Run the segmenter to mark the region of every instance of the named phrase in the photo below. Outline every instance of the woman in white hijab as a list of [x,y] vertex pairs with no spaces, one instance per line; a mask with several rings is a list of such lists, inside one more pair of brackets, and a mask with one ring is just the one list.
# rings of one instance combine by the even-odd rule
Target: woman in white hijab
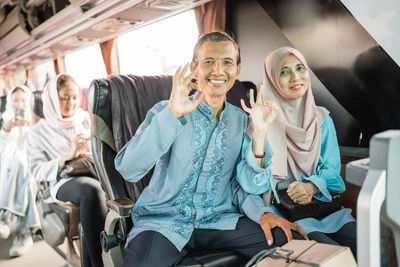
[[41,120],[32,127],[32,133],[28,142],[28,155],[32,173],[37,181],[48,181],[50,185],[50,197],[44,200],[48,202],[69,201],[80,206],[80,218],[84,234],[85,242],[91,266],[102,266],[101,249],[99,238],[104,225],[106,213],[105,196],[98,181],[90,177],[83,176],[77,177],[67,177],[60,179],[58,171],[63,169],[67,161],[75,158],[82,154],[91,154],[90,137],[90,127],[89,114],[80,108],[80,90],[78,85],[72,77],[66,74],[60,74],[48,82],[42,94],[44,119]]
[[40,226],[39,216],[35,202],[36,189],[34,180],[28,168],[27,147],[27,139],[30,133],[31,117],[31,113],[29,105],[31,92],[26,86],[19,86],[10,90],[7,96],[7,100],[6,109],[2,117],[3,123],[0,133],[0,149],[1,153],[0,166],[0,238],[8,238],[10,231],[10,224],[16,216],[15,232],[13,244],[9,252],[10,257],[23,255],[33,243],[31,233],[37,230]]
[[[288,47],[282,47],[269,54],[265,61],[265,72],[262,93],[267,99],[277,104],[279,111],[277,117],[267,132],[266,137],[274,153],[273,163],[271,167],[274,183],[278,189],[286,189],[289,196],[294,202],[301,204],[309,204],[313,198],[329,203],[332,199],[331,192],[340,193],[345,192],[345,185],[340,175],[341,166],[339,148],[334,125],[328,111],[324,108],[315,105],[310,82],[309,68],[303,56],[298,50]],[[356,257],[356,224],[354,219],[351,215],[351,210],[343,208],[323,218],[307,218],[295,221],[307,234],[310,239],[325,243],[349,246]],[[271,202],[271,193],[276,194],[275,188],[267,183],[261,187],[251,182],[255,179],[250,179],[238,182],[246,185],[246,189],[249,193],[264,192],[264,201],[272,210],[265,223],[271,228],[278,226],[285,230],[291,228],[292,223],[286,220]]]

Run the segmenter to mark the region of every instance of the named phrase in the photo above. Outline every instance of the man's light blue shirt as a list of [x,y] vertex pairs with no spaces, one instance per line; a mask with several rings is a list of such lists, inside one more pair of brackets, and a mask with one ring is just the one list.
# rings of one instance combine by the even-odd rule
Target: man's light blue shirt
[[[119,152],[115,159],[115,164],[117,169],[128,182],[137,182],[155,165],[154,172],[149,184],[143,191],[132,211],[132,218],[134,225],[127,239],[126,245],[133,238],[140,233],[147,230],[156,231],[162,234],[174,244],[179,251],[187,244],[195,228],[229,230],[235,229],[239,217],[245,215],[254,221],[258,223],[262,214],[270,212],[271,208],[265,206],[262,199],[259,195],[245,193],[234,178],[235,174],[261,177],[270,176],[270,168],[272,153],[269,143],[265,143],[265,168],[260,168],[257,164],[252,149],[252,141],[247,137],[250,142],[243,142],[247,125],[247,115],[240,109],[226,102],[218,123],[212,117],[212,109],[203,101],[197,106],[196,110],[178,119],[171,112],[168,107],[168,101],[162,101],[157,104],[148,112],[144,121],[138,129],[135,135]],[[241,157],[241,150],[248,152],[245,157]]]

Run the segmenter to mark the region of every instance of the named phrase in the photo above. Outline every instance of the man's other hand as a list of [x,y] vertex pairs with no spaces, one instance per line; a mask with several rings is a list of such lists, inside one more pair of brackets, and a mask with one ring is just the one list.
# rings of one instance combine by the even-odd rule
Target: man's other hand
[[260,219],[260,225],[264,232],[267,241],[270,246],[274,243],[273,237],[271,231],[274,227],[278,227],[282,229],[284,232],[287,238],[288,242],[292,240],[293,239],[292,235],[291,230],[293,230],[297,232],[306,240],[308,240],[308,237],[300,226],[294,223],[292,223],[285,219],[273,213],[269,212],[262,215]]

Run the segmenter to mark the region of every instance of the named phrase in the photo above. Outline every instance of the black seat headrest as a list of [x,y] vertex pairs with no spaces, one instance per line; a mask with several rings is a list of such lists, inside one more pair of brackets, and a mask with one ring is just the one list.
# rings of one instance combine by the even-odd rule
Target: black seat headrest
[[0,112],[3,113],[5,111],[6,107],[6,95],[2,96],[0,98]]
[[[145,76],[123,75],[111,75],[104,79],[93,80],[88,93],[89,108],[93,114],[92,119],[92,127],[94,135],[110,146],[115,153],[121,149],[132,137],[144,119],[149,109],[158,102],[169,98],[170,93],[172,86],[172,76]],[[128,195],[132,200],[136,201],[142,191],[147,185],[151,177],[151,171],[137,183],[129,183],[124,181]],[[119,175],[115,175],[116,170],[113,162],[107,162],[104,167],[108,175],[108,179],[122,179]],[[109,158],[110,155],[102,155],[103,158]],[[102,150],[110,153],[112,150]],[[98,153],[96,150],[92,153]],[[118,183],[121,181],[114,181]]]
[[41,118],[44,118],[43,112],[43,108],[42,95],[43,91],[34,91],[33,93],[32,91],[31,102],[31,106],[32,112],[36,115]]

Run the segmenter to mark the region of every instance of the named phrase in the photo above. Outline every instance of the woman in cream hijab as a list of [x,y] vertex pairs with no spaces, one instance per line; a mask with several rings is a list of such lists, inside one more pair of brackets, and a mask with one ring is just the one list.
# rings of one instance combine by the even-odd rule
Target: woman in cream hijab
[[14,218],[16,218],[15,233],[12,247],[10,248],[9,255],[12,257],[23,255],[33,243],[31,233],[39,229],[40,225],[39,216],[35,202],[36,189],[34,180],[28,168],[27,147],[27,139],[30,133],[31,117],[31,113],[29,105],[29,101],[31,93],[28,87],[22,86],[18,86],[8,92],[7,99],[6,109],[2,117],[3,123],[0,133],[0,202],[0,238],[8,238],[10,231],[10,225]]
[[106,213],[105,196],[98,181],[90,177],[68,177],[60,179],[58,176],[59,170],[63,169],[67,161],[75,158],[82,154],[91,153],[90,138],[90,129],[89,114],[80,108],[80,90],[78,85],[72,77],[66,74],[60,74],[48,82],[42,95],[43,105],[43,113],[45,118],[36,123],[32,128],[32,133],[28,142],[28,154],[32,173],[37,181],[46,181],[50,183],[50,196],[45,201],[50,202],[69,201],[80,206],[80,218],[84,234],[85,242],[91,266],[102,266],[101,249],[99,238],[104,225]]
[[[287,189],[288,194],[293,201],[302,204],[309,204],[313,198],[327,202],[331,201],[331,192],[341,193],[345,191],[345,186],[340,174],[340,154],[334,124],[326,109],[315,105],[310,82],[309,68],[302,54],[294,48],[282,47],[269,54],[265,61],[265,72],[262,92],[266,99],[274,102],[279,110],[277,117],[267,132],[266,137],[274,153],[273,163],[271,167],[274,183],[278,189]],[[302,219],[295,222],[305,231],[310,239],[324,243],[344,245],[350,247],[356,257],[356,224],[354,219],[351,215],[351,210],[343,208],[322,219],[308,218]],[[288,222],[271,203],[271,195],[276,193],[274,188],[268,183],[262,186],[264,194],[264,202],[273,209],[265,224],[272,228],[279,225],[284,231],[286,227],[291,228],[292,223]],[[261,187],[253,183],[250,191],[248,185],[253,179],[238,182],[247,184],[246,190],[250,193],[260,192]]]

